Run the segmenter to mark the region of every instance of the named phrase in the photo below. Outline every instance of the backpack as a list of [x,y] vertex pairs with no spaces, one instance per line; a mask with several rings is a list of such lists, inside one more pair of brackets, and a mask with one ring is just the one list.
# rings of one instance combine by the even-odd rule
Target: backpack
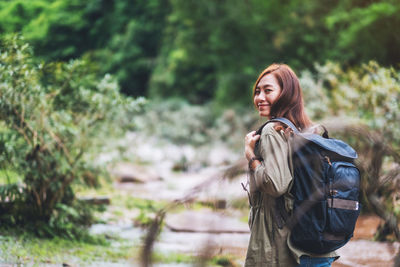
[[261,134],[262,128],[269,122],[280,122],[291,128],[293,132],[290,140],[292,147],[292,155],[293,171],[293,181],[289,191],[294,197],[293,210],[291,215],[285,210],[284,196],[277,197],[275,206],[276,214],[275,218],[280,229],[286,224],[291,231],[290,238],[293,245],[306,252],[320,254],[331,252],[345,245],[353,235],[355,224],[360,212],[359,196],[360,186],[360,172],[353,162],[357,157],[355,150],[347,144],[340,140],[329,138],[327,129],[322,136],[315,134],[300,132],[287,118],[274,118],[265,123],[256,133]]

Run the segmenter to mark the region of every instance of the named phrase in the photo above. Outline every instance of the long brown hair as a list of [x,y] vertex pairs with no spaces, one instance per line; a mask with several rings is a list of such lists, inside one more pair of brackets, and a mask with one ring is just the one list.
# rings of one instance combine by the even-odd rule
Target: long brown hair
[[281,88],[281,92],[277,101],[272,105],[270,115],[271,118],[276,117],[284,117],[293,122],[295,126],[303,130],[311,126],[312,122],[311,121],[305,112],[302,91],[298,78],[292,69],[287,64],[278,64],[274,63],[266,68],[259,76],[253,88],[253,98],[254,100],[256,87],[261,79],[266,75],[273,74],[277,80]]

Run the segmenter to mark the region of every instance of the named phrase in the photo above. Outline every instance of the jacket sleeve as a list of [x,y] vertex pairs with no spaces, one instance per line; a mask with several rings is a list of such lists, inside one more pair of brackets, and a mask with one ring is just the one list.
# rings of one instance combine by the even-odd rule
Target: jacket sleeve
[[263,159],[260,165],[257,166],[250,180],[250,191],[260,191],[268,194],[274,197],[277,197],[285,193],[288,189],[289,185],[292,180],[292,175],[289,166],[288,158],[289,146],[287,141],[283,134],[280,134],[273,129],[266,132],[263,132],[260,138],[260,154]]

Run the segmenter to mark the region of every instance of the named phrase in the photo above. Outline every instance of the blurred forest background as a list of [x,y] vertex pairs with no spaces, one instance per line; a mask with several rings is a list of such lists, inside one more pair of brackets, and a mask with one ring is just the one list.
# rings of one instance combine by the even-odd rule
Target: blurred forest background
[[[398,220],[400,216],[400,51],[400,0],[312,0],[308,1],[262,0],[130,0],[0,0],[0,211],[2,234],[16,228],[45,237],[60,237],[104,245],[108,241],[87,234],[87,228],[98,219],[94,214],[98,208],[78,200],[77,195],[110,187],[108,165],[113,162],[132,161],[138,164],[151,165],[151,160],[127,148],[128,144],[146,142],[158,147],[160,140],[179,146],[190,146],[193,151],[203,151],[202,157],[183,152],[170,158],[173,171],[183,172],[216,165],[207,156],[212,146],[223,147],[227,155],[221,165],[230,166],[242,157],[243,135],[261,123],[252,108],[251,89],[258,75],[265,67],[274,62],[289,64],[299,76],[303,88],[307,111],[314,121],[327,123],[338,136],[355,146],[360,155],[359,164],[363,174],[363,200],[365,212],[376,213],[384,222],[375,237],[379,240],[399,240]],[[131,199],[140,210],[139,220],[143,226],[150,224],[157,203],[142,205],[139,199]],[[129,133],[134,133],[136,137],[129,140]]]
[[285,62],[298,71],[308,69],[313,70],[316,62],[323,64],[329,60],[339,62],[344,67],[356,66],[373,60],[386,67],[398,67],[400,60],[399,0],[381,1],[356,0],[346,1],[259,1],[255,0],[243,1],[166,1],[162,0],[114,1],[93,0],[83,1],[58,1],[33,0],[29,1],[1,1],[0,31],[3,36],[9,33],[20,32],[35,49],[35,58],[46,61],[64,61],[80,58],[96,63],[99,73],[111,73],[117,80],[123,93],[132,96],[144,96],[162,98],[176,96],[197,104],[216,99],[222,104],[231,103],[248,104],[248,89],[254,81],[254,77],[271,62]]

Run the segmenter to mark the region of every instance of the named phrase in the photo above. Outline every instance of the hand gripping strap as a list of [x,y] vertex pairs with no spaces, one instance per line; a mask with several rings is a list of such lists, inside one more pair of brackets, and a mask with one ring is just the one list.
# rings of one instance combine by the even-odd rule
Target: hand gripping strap
[[[285,124],[292,129],[294,133],[299,134],[300,132],[293,123],[289,120],[285,118],[281,117],[279,118],[275,118],[268,121],[267,123],[277,121]],[[323,131],[322,137],[329,139],[329,134],[327,128],[323,125],[318,125],[323,128],[324,132]]]
[[300,132],[293,123],[289,120],[285,118],[281,117],[277,118],[274,118],[270,120],[269,120],[260,127],[256,132],[257,135],[261,135],[262,130],[264,127],[266,125],[271,122],[280,122],[286,125],[292,129],[294,133],[299,134]]
[[286,125],[292,129],[294,133],[299,134],[300,132],[294,124],[289,120],[285,118],[281,117],[279,118],[274,118],[268,121],[267,123],[272,122],[280,122]]

